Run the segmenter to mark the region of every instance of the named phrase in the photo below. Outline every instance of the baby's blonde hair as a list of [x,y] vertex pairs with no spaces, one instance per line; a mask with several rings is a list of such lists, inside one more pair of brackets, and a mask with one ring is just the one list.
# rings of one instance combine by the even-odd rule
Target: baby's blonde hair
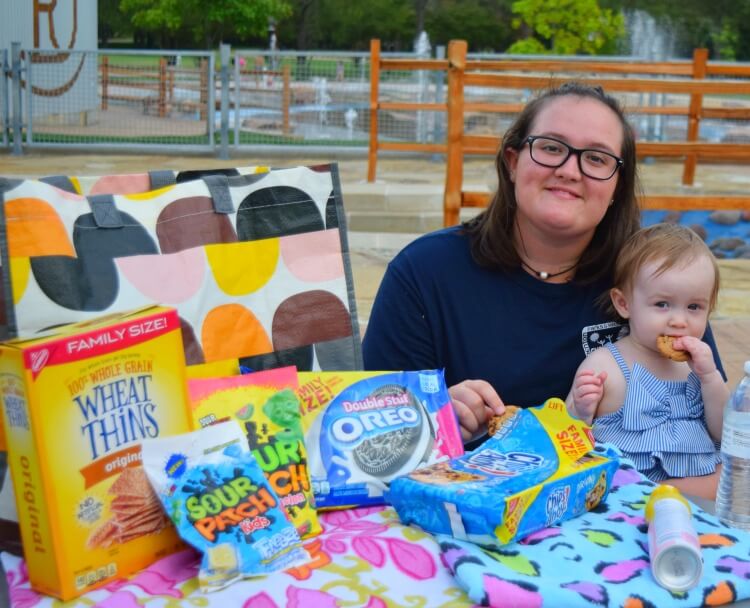
[[[674,267],[684,267],[704,255],[710,260],[714,270],[714,283],[709,302],[709,312],[714,309],[717,301],[720,284],[719,268],[712,252],[698,234],[691,229],[678,224],[661,223],[639,229],[625,242],[616,260],[612,286],[626,293],[631,293],[636,276],[644,265],[657,261],[661,262],[656,271],[658,275]],[[608,310],[616,315],[614,308],[608,300]]]

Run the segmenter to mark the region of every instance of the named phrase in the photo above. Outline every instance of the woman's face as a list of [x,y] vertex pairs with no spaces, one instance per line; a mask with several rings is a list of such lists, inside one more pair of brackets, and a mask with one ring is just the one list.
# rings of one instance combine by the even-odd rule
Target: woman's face
[[[619,171],[607,181],[597,180],[582,174],[579,168],[577,156],[573,153],[561,167],[551,168],[537,164],[531,157],[528,143],[519,150],[506,149],[505,155],[514,185],[517,204],[516,222],[523,235],[534,233],[543,238],[591,238],[596,227],[605,214],[612,200],[619,176]],[[604,104],[592,98],[568,95],[550,100],[538,114],[528,135],[553,137],[574,147],[601,150],[621,157],[623,132],[618,116]]]

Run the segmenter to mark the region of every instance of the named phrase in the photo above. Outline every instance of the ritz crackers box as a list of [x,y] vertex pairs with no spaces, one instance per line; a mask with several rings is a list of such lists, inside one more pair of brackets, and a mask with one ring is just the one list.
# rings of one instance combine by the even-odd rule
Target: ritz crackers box
[[164,513],[141,468],[140,440],[190,431],[190,420],[180,322],[175,309],[155,306],[56,328],[30,338],[12,340],[0,345],[0,392],[23,545],[32,588],[66,600],[140,569],[183,546]]

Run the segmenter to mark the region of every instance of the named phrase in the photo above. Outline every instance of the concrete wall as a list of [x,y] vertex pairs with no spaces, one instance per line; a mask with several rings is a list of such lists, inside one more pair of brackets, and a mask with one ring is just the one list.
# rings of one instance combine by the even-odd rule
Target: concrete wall
[[62,103],[66,113],[75,114],[95,108],[98,102],[97,77],[97,55],[74,52],[97,49],[97,0],[37,0],[36,10],[34,0],[0,0],[0,49],[11,49],[11,42],[21,42],[21,48],[26,50],[35,49],[57,51],[40,57],[32,57],[31,70],[31,81],[34,93],[33,112],[34,117],[48,115],[53,103],[59,112]]

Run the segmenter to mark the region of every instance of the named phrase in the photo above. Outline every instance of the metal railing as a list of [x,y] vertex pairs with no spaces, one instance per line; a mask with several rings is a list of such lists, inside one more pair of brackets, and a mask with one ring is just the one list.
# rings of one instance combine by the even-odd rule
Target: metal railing
[[[371,52],[235,50],[226,47],[218,52],[101,50],[60,52],[22,49],[16,44],[11,50],[1,49],[0,114],[2,145],[17,154],[28,148],[101,149],[215,153],[222,157],[251,150],[365,155],[376,131],[377,150],[412,150],[414,143],[422,153],[444,154],[447,138],[447,62],[443,46],[430,53],[380,53],[376,68]],[[467,103],[505,105],[506,112],[474,112],[466,116],[465,133],[499,136],[531,90],[488,91],[487,86],[466,86],[464,93]],[[689,115],[667,110],[676,100],[668,95],[645,92],[626,106],[664,106],[667,112],[634,114],[631,118],[642,140],[658,142],[680,139],[689,127]],[[750,133],[746,120],[714,119],[704,111],[697,138],[706,141],[748,141]],[[511,65],[504,70],[528,71],[521,65],[537,58],[496,54],[467,54],[467,61]],[[553,57],[544,57],[545,63],[590,61],[590,57]],[[607,57],[608,63],[626,65],[635,58]],[[670,62],[671,67],[682,63],[687,75],[692,65],[689,59]],[[373,71],[377,72],[377,100],[371,98]],[[709,62],[710,70],[723,68],[721,63]],[[547,75],[564,73],[550,66]],[[738,64],[726,64],[725,69],[735,69]],[[665,76],[657,73],[649,76],[658,79]]]

